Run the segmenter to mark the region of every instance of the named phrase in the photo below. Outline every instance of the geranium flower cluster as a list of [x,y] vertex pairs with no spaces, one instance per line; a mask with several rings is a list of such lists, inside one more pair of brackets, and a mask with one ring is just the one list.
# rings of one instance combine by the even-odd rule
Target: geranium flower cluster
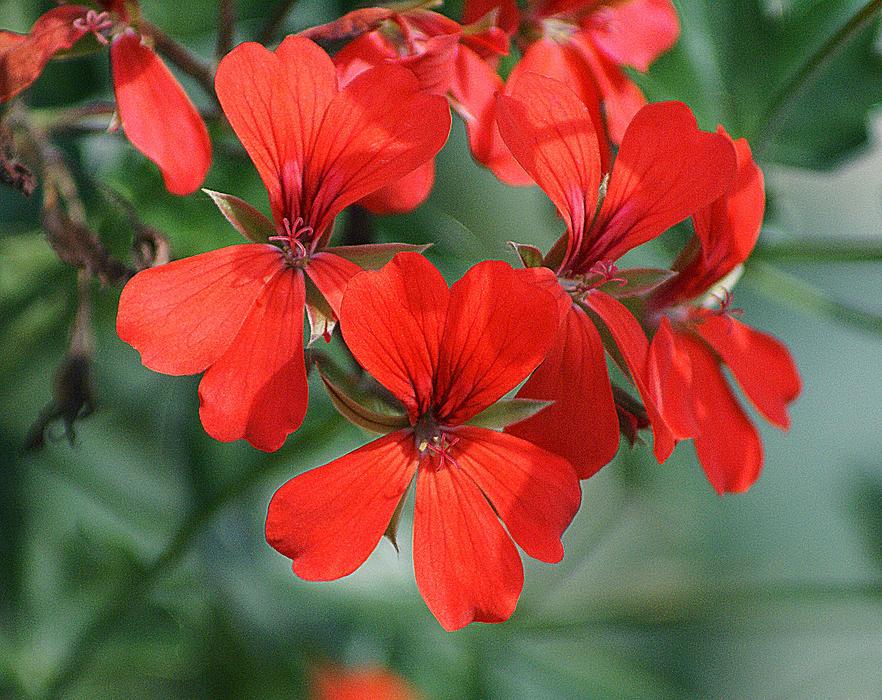
[[[222,213],[249,241],[142,271],[127,284],[120,297],[117,331],[154,371],[176,375],[204,373],[199,386],[200,416],[206,431],[221,442],[244,439],[259,450],[276,451],[304,420],[309,401],[304,347],[338,334],[360,366],[376,383],[375,402],[322,370],[322,379],[341,413],[380,437],[349,454],[291,479],[271,498],[265,537],[305,580],[334,580],[357,570],[386,534],[393,539],[408,488],[415,482],[413,561],[417,586],[444,629],[508,619],[523,587],[523,568],[516,546],[542,562],[563,558],[561,538],[581,506],[581,484],[614,458],[623,436],[633,444],[650,427],[657,461],[665,462],[679,441],[692,440],[710,484],[720,493],[746,491],[759,477],[763,460],[760,436],[734,393],[729,374],[761,415],[784,430],[801,380],[783,344],[737,319],[730,289],[759,236],[765,210],[764,180],[746,141],[700,129],[689,107],[679,102],[647,103],[622,66],[644,70],[677,40],[680,25],[670,0],[542,0],[526,4],[473,0],[461,24],[416,2],[361,10],[284,40],[274,52],[255,43],[240,44],[221,61],[216,74],[217,98],[268,191],[271,219],[233,195],[209,192]],[[334,219],[350,204],[381,213],[410,211],[427,197],[434,183],[434,161],[451,128],[451,108],[465,121],[473,157],[508,184],[535,184],[544,190],[563,222],[563,235],[546,254],[526,241],[516,245],[522,268],[498,261],[480,261],[450,287],[417,245],[331,246]],[[3,35],[0,52],[8,77],[1,94],[7,99],[31,82],[50,56],[91,33],[111,44],[118,107],[126,133],[162,169],[171,192],[189,192],[204,179],[209,148],[204,126],[175,81],[139,35],[128,3],[108,3],[103,13],[67,5],[45,14],[28,37]],[[694,234],[668,269],[619,267],[627,253],[690,219]],[[504,83],[496,68],[513,41],[522,57]],[[315,41],[343,44],[332,57]]]

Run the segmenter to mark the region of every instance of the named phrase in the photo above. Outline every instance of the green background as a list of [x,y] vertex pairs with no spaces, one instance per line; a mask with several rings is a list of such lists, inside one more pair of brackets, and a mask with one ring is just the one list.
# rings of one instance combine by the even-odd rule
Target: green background
[[[99,411],[79,424],[73,448],[57,426],[42,452],[22,452],[30,426],[51,397],[52,375],[64,353],[76,295],[76,273],[58,261],[39,230],[39,199],[0,191],[0,697],[302,697],[314,663],[388,664],[431,698],[717,697],[722,698],[878,698],[882,692],[882,255],[882,122],[873,110],[882,97],[878,23],[870,22],[836,42],[837,32],[870,3],[844,0],[681,0],[682,41],[638,81],[653,99],[680,98],[691,105],[706,129],[722,122],[734,135],[751,137],[767,175],[770,205],[763,240],[735,294],[747,322],[782,338],[793,351],[805,383],[787,435],[763,425],[767,464],[762,478],[747,495],[718,497],[708,485],[688,443],[660,466],[645,447],[627,449],[585,486],[583,507],[565,538],[566,558],[556,567],[526,561],[526,585],[517,612],[506,625],[476,625],[448,635],[425,608],[413,581],[407,516],[399,556],[385,540],[361,570],[339,582],[301,582],[262,538],[268,498],[285,480],[365,442],[367,437],[337,417],[313,376],[310,413],[303,428],[275,455],[208,439],[197,420],[197,378],[170,378],[147,371],[113,332],[118,289],[94,287],[97,347],[92,371]],[[513,259],[506,240],[549,246],[561,230],[547,199],[536,189],[509,189],[472,163],[457,119],[438,164],[438,183],[428,203],[411,215],[377,221],[378,239],[436,243],[428,255],[452,280],[481,258]],[[118,135],[94,135],[61,142],[79,174],[91,221],[111,249],[124,256],[131,232],[97,192],[96,180],[133,200],[142,219],[169,235],[176,258],[238,241],[237,236],[203,194],[181,199],[166,194],[157,171]],[[97,55],[52,64],[25,97],[32,107],[44,109],[111,97],[107,56]],[[208,60],[214,50],[216,2],[143,0],[144,15]],[[238,195],[266,209],[261,183],[228,130],[214,126],[215,162],[205,186]],[[290,32],[336,17],[346,3],[300,0],[285,26]],[[0,0],[0,26],[24,31],[45,7],[26,0]],[[237,41],[255,36],[274,2],[238,2]],[[638,254],[644,260],[664,264],[677,240],[674,233]],[[195,100],[209,103],[192,81],[183,80]]]

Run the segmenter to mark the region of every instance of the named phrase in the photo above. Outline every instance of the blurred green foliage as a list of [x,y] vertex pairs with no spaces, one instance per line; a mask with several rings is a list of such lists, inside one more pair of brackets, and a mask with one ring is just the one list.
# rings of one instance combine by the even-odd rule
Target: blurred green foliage
[[[389,664],[433,698],[877,697],[882,689],[882,456],[880,347],[882,143],[868,131],[882,88],[877,22],[868,22],[832,45],[830,40],[869,3],[852,0],[681,0],[682,40],[641,82],[651,97],[684,99],[709,129],[717,122],[757,143],[773,203],[763,246],[770,256],[736,291],[747,321],[786,340],[802,369],[805,386],[788,435],[764,429],[767,471],[749,495],[718,499],[706,483],[688,444],[660,467],[646,449],[627,450],[585,486],[585,505],[566,538],[567,557],[555,567],[528,562],[526,590],[511,622],[445,634],[427,611],[414,587],[407,535],[399,556],[386,541],[359,572],[336,583],[305,584],[263,540],[263,520],[269,497],[284,479],[342,454],[366,439],[337,416],[313,376],[310,414],[304,427],[275,455],[210,440],[198,425],[196,380],[149,373],[113,332],[118,290],[95,288],[96,357],[93,371],[99,411],[79,425],[75,447],[58,435],[40,452],[21,451],[31,425],[51,395],[51,377],[63,354],[76,302],[76,274],[57,260],[40,232],[38,201],[0,190],[0,461],[0,697],[302,697],[309,668],[318,661]],[[513,257],[504,242],[513,239],[547,247],[561,229],[541,192],[507,188],[472,163],[458,122],[439,162],[437,187],[428,203],[412,215],[377,221],[379,239],[436,243],[429,255],[452,279],[480,258]],[[125,216],[101,192],[109,186],[136,204],[140,218],[168,234],[176,257],[206,250],[238,240],[207,197],[173,198],[164,191],[158,173],[117,134],[64,138],[60,144],[75,167],[91,220],[110,249],[124,257],[131,235]],[[53,63],[26,97],[31,108],[44,109],[110,97],[106,55]],[[214,48],[216,2],[143,0],[144,15],[208,60]],[[216,157],[206,185],[266,207],[266,198],[255,172],[227,129],[213,127]],[[284,25],[289,32],[332,19],[349,6],[324,0],[300,0]],[[2,26],[24,31],[48,2],[0,0]],[[237,41],[257,35],[273,2],[238,1]],[[780,243],[814,246],[814,257],[771,256]],[[671,259],[665,240],[641,254],[658,263]],[[836,262],[857,238],[866,252],[848,263]],[[185,78],[190,93],[205,106],[210,102]]]

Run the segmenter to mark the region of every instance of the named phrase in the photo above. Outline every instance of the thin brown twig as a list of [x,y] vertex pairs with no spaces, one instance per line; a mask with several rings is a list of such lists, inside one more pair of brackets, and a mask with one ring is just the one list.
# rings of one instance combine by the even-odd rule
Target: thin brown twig
[[61,260],[96,277],[104,284],[122,284],[134,274],[133,269],[112,257],[96,233],[88,225],[86,208],[80,196],[76,181],[65,160],[63,153],[51,141],[49,132],[38,124],[25,109],[15,104],[10,112],[8,123],[11,129],[22,136],[23,141],[31,153],[43,185],[42,221],[48,242]]
[[139,26],[141,30],[152,38],[158,51],[184,72],[194,78],[203,89],[213,100],[217,101],[214,85],[214,72],[211,66],[198,57],[191,53],[188,49],[166,34],[160,29],[146,20],[142,20]]
[[218,7],[218,33],[216,49],[216,56],[219,59],[226,55],[232,48],[234,39],[236,16],[234,0],[219,0]]
[[285,21],[288,15],[298,0],[280,0],[274,9],[269,19],[263,28],[258,34],[256,40],[258,43],[267,44],[274,40]]

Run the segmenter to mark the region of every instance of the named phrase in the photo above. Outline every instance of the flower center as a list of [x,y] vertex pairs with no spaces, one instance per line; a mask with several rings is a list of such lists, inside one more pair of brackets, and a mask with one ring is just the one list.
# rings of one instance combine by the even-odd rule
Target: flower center
[[77,19],[73,21],[73,27],[78,30],[94,34],[95,38],[103,45],[107,45],[109,41],[102,33],[112,29],[113,23],[108,12],[104,11],[99,13],[94,10],[88,10],[85,16]]
[[426,467],[437,471],[449,466],[459,468],[458,463],[451,453],[452,448],[459,442],[459,438],[451,434],[442,426],[438,425],[434,418],[428,414],[421,417],[414,428],[414,434],[416,446],[419,453],[419,467]]
[[621,286],[627,285],[627,279],[619,275],[619,269],[616,264],[608,260],[602,260],[594,263],[587,273],[576,276],[564,282],[564,286],[574,299],[581,300],[590,292],[609,283],[615,283]]
[[563,44],[568,42],[574,33],[578,30],[578,26],[566,20],[555,17],[540,20],[531,26],[528,25],[526,33],[529,41],[536,41],[544,38],[559,44]]
[[732,306],[734,299],[732,292],[724,287],[721,291],[721,295],[714,293],[711,296],[719,302],[718,308],[712,311],[714,314],[726,317],[739,316],[743,314],[743,309],[739,308],[733,308]]
[[269,241],[280,242],[287,258],[292,265],[303,265],[309,257],[311,252],[304,243],[311,244],[310,238],[314,232],[313,226],[307,226],[302,218],[298,217],[293,223],[287,218],[283,218],[284,233],[270,237]]

